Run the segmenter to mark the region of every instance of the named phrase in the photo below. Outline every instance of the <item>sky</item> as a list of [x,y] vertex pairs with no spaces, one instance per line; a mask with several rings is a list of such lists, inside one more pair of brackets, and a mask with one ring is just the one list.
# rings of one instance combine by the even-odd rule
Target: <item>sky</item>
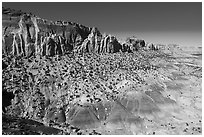
[[120,41],[124,41],[128,36],[135,36],[149,42],[165,44],[178,44],[181,46],[202,46],[202,2],[181,2],[171,3],[165,2],[161,3],[157,2],[116,2],[102,2],[104,3],[97,2],[93,3],[87,2],[84,3],[80,2],[75,3],[67,2],[39,2],[33,3],[29,2],[25,3],[21,2],[16,3],[12,2],[7,3],[3,2],[2,5],[7,8],[10,8],[27,12],[31,12],[36,15],[42,18],[55,21],[60,20],[70,21],[79,23],[89,27],[97,27],[101,33],[111,34],[116,36]]

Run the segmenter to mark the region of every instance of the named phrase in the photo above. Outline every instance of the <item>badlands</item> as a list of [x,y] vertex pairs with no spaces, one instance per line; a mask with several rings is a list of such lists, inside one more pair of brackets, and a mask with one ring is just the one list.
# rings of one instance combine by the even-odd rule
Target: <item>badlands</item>
[[197,47],[183,48],[174,44],[165,45],[149,43],[143,40],[132,37],[128,38],[124,43],[120,43],[115,36],[109,35],[102,35],[96,27],[90,28],[77,23],[61,21],[54,22],[42,19],[34,15],[12,10],[7,8],[3,8],[2,19],[2,81],[2,134],[5,135],[9,134],[16,135],[22,134],[27,135],[49,135],[53,134],[62,135],[148,135],[189,135],[193,134],[198,135],[202,135],[202,47]]

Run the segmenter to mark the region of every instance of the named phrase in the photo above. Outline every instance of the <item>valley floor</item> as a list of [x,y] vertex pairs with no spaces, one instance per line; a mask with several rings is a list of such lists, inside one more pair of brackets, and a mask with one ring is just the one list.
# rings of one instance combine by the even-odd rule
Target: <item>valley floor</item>
[[[155,134],[164,135],[181,135],[202,134],[202,60],[200,55],[194,55],[179,53],[175,53],[171,55],[156,51],[149,52],[145,51],[132,54],[120,53],[109,55],[95,55],[79,56],[72,59],[69,57],[42,58],[38,57],[31,59],[19,59],[19,61],[7,66],[7,69],[3,70],[3,88],[8,92],[14,92],[15,96],[10,105],[6,105],[6,113],[3,113],[2,122],[2,134],[11,134],[15,135],[20,134],[90,134],[100,134],[104,135],[109,134],[136,134],[151,135]],[[49,99],[49,105],[45,105]],[[4,62],[9,60],[5,57]],[[20,88],[20,84],[25,89]]]

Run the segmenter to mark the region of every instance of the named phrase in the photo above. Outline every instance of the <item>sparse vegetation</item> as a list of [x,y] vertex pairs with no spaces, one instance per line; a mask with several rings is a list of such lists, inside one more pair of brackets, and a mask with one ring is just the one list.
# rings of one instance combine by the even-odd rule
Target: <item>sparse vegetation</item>
[[[79,24],[70,22],[66,26],[66,38],[63,39],[60,33],[65,31],[59,29],[60,27],[55,24],[51,24],[57,28],[55,33],[51,25],[41,23],[38,28],[45,29],[47,32],[52,31],[50,36],[46,36],[45,32],[41,31],[38,33],[42,36],[40,43],[37,33],[32,32],[33,36],[30,40],[24,40],[33,47],[32,54],[26,56],[27,52],[23,51],[23,40],[19,35],[23,27],[19,29],[19,24],[12,28],[12,20],[9,27],[5,27],[4,40],[5,51],[2,57],[2,108],[3,112],[2,123],[2,133],[15,135],[20,134],[35,134],[39,135],[46,134],[71,135],[89,135],[112,134],[201,134],[202,130],[202,105],[201,101],[202,65],[199,57],[188,54],[177,47],[171,45],[165,49],[163,45],[145,44],[145,40],[140,40],[133,38],[128,38],[126,43],[121,45],[114,36],[106,35],[103,37],[96,28],[89,28]],[[18,18],[22,11],[15,12],[10,9],[3,9],[3,14],[6,14],[3,26],[8,23],[6,16],[14,16]],[[38,31],[36,18],[32,18],[28,21],[34,22],[34,28],[31,24],[31,30]],[[14,41],[13,47],[11,47],[11,35],[19,36],[18,42]],[[58,53],[55,50],[61,46],[65,51]],[[63,48],[66,44],[74,48],[69,50]],[[37,53],[40,44],[44,48],[41,52]],[[50,51],[45,53],[47,46]],[[59,37],[51,37],[59,34]]]

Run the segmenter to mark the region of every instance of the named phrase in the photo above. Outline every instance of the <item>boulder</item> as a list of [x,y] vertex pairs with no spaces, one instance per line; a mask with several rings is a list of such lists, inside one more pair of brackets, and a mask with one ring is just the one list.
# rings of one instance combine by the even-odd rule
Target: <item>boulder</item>
[[125,43],[129,46],[126,47],[130,47],[130,50],[133,51],[137,51],[145,47],[145,41],[137,38],[135,37],[130,37],[128,38],[127,38]]
[[146,43],[146,48],[144,49],[149,50],[153,50],[154,48],[154,44],[152,43]]
[[122,51],[122,46],[118,41],[115,36],[111,36],[110,39],[109,45],[110,51],[110,53],[115,53],[120,51],[121,49]]
[[131,52],[130,47],[127,43],[123,43],[122,46],[122,52]]

